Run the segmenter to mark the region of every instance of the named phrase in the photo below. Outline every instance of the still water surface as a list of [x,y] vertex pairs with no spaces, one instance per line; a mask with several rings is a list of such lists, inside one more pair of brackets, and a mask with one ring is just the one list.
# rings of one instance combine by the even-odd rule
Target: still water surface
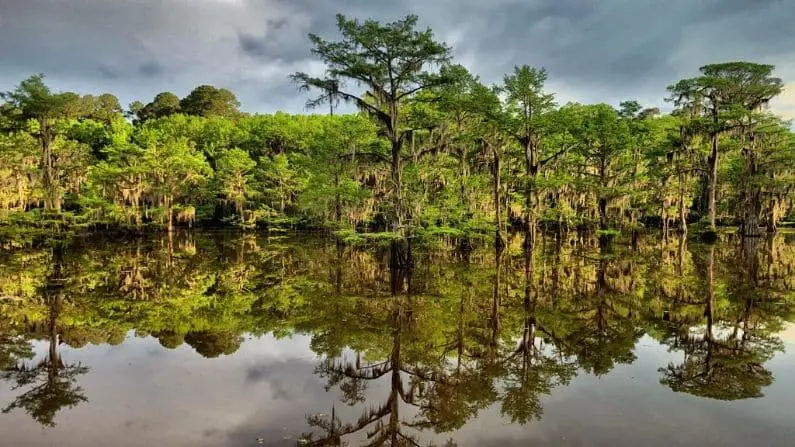
[[516,445],[789,446],[795,438],[795,236],[787,233],[745,245],[728,237],[713,247],[679,239],[642,238],[636,247],[619,243],[608,249],[589,239],[547,237],[534,253],[525,253],[518,238],[501,255],[484,246],[463,254],[441,243],[413,249],[413,269],[389,269],[389,250],[345,248],[318,236],[269,237],[223,233],[195,233],[125,242],[82,241],[61,249],[26,249],[0,253],[0,446],[145,446],[416,445],[507,446]]

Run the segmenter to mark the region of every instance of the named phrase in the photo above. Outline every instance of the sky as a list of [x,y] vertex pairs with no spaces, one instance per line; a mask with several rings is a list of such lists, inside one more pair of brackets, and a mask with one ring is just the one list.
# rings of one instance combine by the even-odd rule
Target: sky
[[287,76],[297,70],[321,75],[324,67],[310,55],[309,31],[333,40],[337,37],[334,14],[392,22],[410,13],[418,14],[422,27],[431,26],[437,38],[453,47],[454,58],[487,83],[497,82],[516,65],[526,64],[548,69],[548,86],[561,104],[569,101],[614,103],[633,98],[645,106],[664,106],[665,87],[679,79],[695,75],[701,65],[732,60],[745,60],[776,65],[776,73],[789,88],[773,104],[773,110],[787,117],[795,117],[795,0],[294,0],[0,0],[0,91],[9,90],[32,73],[45,73],[48,84],[57,90],[116,94],[124,105],[135,99],[147,103],[159,92],[171,91],[182,97],[194,87],[205,83],[234,90],[246,111],[266,113],[281,110],[296,113],[305,111],[306,94],[297,92]]

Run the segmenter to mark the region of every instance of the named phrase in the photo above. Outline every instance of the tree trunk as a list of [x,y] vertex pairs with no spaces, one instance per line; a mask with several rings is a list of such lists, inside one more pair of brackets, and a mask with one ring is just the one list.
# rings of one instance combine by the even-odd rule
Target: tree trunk
[[58,351],[59,340],[58,331],[58,319],[60,315],[64,283],[64,276],[62,271],[64,248],[60,243],[54,247],[52,252],[53,258],[53,267],[52,272],[47,279],[46,289],[45,293],[48,307],[49,359],[48,368],[48,378],[53,381],[56,377],[61,365],[61,360]]
[[494,176],[493,189],[495,208],[495,223],[496,227],[495,232],[495,246],[499,247],[503,247],[505,243],[502,233],[501,210],[500,192],[501,172],[501,160],[495,149],[494,155],[493,176]]
[[707,203],[709,223],[709,228],[712,232],[716,230],[716,201],[718,157],[718,133],[713,133],[711,140],[711,152],[708,158],[708,194]]
[[391,226],[392,232],[398,232],[402,226],[403,222],[402,197],[401,169],[400,162],[400,157],[401,143],[398,136],[392,143],[391,173],[392,185],[392,201],[393,209]]
[[525,260],[524,285],[524,298],[523,303],[525,311],[525,326],[523,334],[523,357],[525,361],[524,365],[528,367],[527,361],[531,359],[531,355],[534,349],[534,343],[536,332],[536,310],[538,293],[534,286],[534,245],[526,243],[524,249]]
[[[746,237],[757,237],[761,235],[761,226],[760,217],[761,207],[757,200],[756,203],[748,203],[744,214],[742,235]],[[758,192],[752,196],[758,198]]]
[[501,305],[500,294],[501,272],[501,261],[503,252],[499,246],[495,250],[495,273],[492,294],[491,325],[491,337],[490,344],[492,348],[496,348],[498,344],[500,328],[500,309]]
[[54,157],[52,151],[52,140],[49,127],[47,121],[43,119],[40,122],[40,140],[42,147],[42,162],[43,166],[42,179],[42,186],[44,190],[44,201],[45,209],[49,211],[60,211],[61,205],[61,201],[57,189],[57,182],[55,175]]
[[705,337],[707,341],[711,343],[714,339],[713,330],[713,311],[715,295],[714,278],[714,253],[715,249],[714,245],[711,245],[707,257],[707,300],[704,314],[706,318],[706,326]]
[[754,183],[758,175],[759,167],[757,162],[753,136],[752,135],[749,148],[743,149],[744,161],[744,182],[746,182],[744,194],[744,208],[742,212],[742,235],[748,237],[757,237],[761,235],[761,221],[762,211],[761,188]]
[[389,400],[389,413],[388,428],[386,433],[390,436],[389,445],[395,446],[400,445],[403,441],[400,436],[400,418],[399,413],[400,407],[399,402],[403,385],[401,375],[402,362],[401,355],[401,338],[400,321],[397,322],[398,327],[393,330],[393,347],[390,358],[391,374],[391,390]]
[[607,204],[607,199],[600,197],[598,205],[599,209],[600,225],[600,230],[608,230]]
[[770,233],[777,233],[777,206],[776,199],[774,196],[770,201],[767,212],[767,231]]
[[471,210],[470,204],[467,195],[467,186],[468,172],[469,170],[465,158],[466,154],[462,150],[460,166],[461,171],[460,174],[461,178],[460,179],[461,183],[460,188],[460,200],[462,205],[464,206],[467,217],[469,217]]
[[393,240],[390,244],[390,260],[389,264],[390,274],[390,285],[392,294],[396,295],[408,290],[411,265],[410,243],[405,239]]
[[535,243],[535,228],[537,224],[536,219],[537,219],[535,206],[536,206],[535,200],[536,178],[538,171],[537,149],[536,144],[531,137],[529,137],[525,147],[525,158],[526,170],[528,177],[527,182],[527,186],[525,194],[525,205],[526,209],[525,216],[525,223],[527,234],[532,237],[526,242],[533,246]]
[[173,198],[169,196],[166,198],[167,216],[167,230],[169,234],[173,232]]
[[339,174],[335,171],[334,177],[335,185],[335,197],[334,208],[335,222],[338,223],[341,221],[341,213],[342,215],[341,206],[341,198],[339,190]]
[[687,211],[685,206],[684,193],[681,187],[681,180],[680,185],[679,208],[679,231],[683,234],[687,234]]

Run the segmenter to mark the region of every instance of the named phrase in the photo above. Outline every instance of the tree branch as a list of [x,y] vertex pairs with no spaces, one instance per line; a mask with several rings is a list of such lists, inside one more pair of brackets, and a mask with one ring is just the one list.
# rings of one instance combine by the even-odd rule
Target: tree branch
[[571,145],[562,147],[560,150],[539,162],[539,166],[542,167],[546,166],[549,162],[553,161],[558,157],[563,154],[576,147],[576,143]]

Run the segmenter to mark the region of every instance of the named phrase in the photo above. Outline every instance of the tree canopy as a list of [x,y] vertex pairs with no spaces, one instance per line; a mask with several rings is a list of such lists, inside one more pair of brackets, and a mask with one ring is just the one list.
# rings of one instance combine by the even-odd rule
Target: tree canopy
[[[519,63],[492,86],[454,61],[452,50],[413,14],[390,23],[337,16],[337,38],[309,34],[310,51],[324,67],[322,74],[291,73],[298,94],[308,93],[308,107],[328,114],[246,114],[234,93],[223,87],[199,85],[182,98],[171,92],[160,92],[150,103],[135,101],[123,112],[115,95],[51,91],[40,74],[32,76],[1,96],[0,128],[0,228],[113,228],[123,230],[186,225],[233,225],[248,228],[325,228],[350,241],[369,239],[401,240],[418,235],[450,235],[467,239],[493,239],[503,245],[507,229],[523,229],[532,244],[539,229],[598,231],[605,237],[657,228],[713,233],[718,225],[736,226],[743,235],[755,237],[795,221],[793,194],[795,144],[791,124],[774,115],[766,105],[784,89],[772,65],[741,61],[704,65],[696,76],[672,82],[668,89],[669,111],[630,99],[614,104],[556,104],[546,69]],[[354,113],[339,114],[342,102],[355,106]]]

